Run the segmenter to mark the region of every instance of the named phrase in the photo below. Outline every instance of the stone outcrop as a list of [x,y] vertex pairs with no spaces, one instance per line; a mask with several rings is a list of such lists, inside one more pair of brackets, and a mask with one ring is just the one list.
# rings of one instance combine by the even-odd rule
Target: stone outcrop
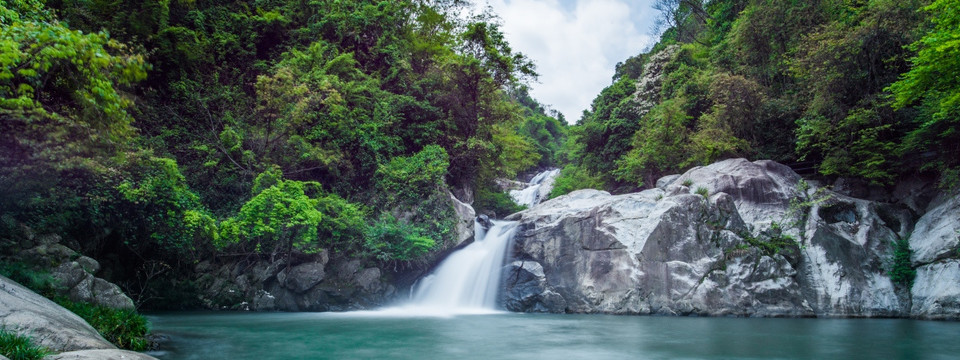
[[9,261],[35,264],[45,271],[49,271],[51,276],[59,283],[57,289],[61,294],[76,302],[83,302],[121,309],[134,309],[134,302],[118,286],[102,278],[96,276],[101,267],[97,260],[80,254],[76,251],[62,244],[61,236],[54,234],[35,235],[31,229],[24,227],[20,232],[18,239],[12,239],[12,249],[5,249]]
[[28,336],[38,345],[56,353],[44,358],[51,360],[83,359],[98,360],[128,359],[139,360],[147,360],[156,358],[145,354],[130,351],[120,350],[106,340],[92,327],[78,316],[53,302],[0,275],[0,322],[6,330]]
[[235,261],[226,261],[219,264],[209,261],[200,262],[196,269],[198,274],[202,274],[197,281],[201,291],[201,299],[207,307],[217,309],[268,311],[340,311],[366,308],[380,304],[396,290],[383,279],[381,269],[362,264],[359,260],[341,259],[330,260],[327,251],[309,256],[294,256],[273,261],[266,259]]
[[[960,290],[956,281],[937,287],[926,286],[923,278],[960,278],[960,269],[952,258],[934,254],[923,259],[948,259],[926,269],[921,266],[914,291],[889,279],[895,242],[912,232],[915,214],[906,203],[884,203],[854,198],[803,182],[790,168],[774,162],[731,159],[691,170],[658,183],[659,187],[638,193],[614,196],[598,190],[582,190],[554,199],[510,217],[521,222],[513,247],[514,261],[505,266],[503,306],[513,311],[693,315],[889,317],[920,316],[918,305],[930,314],[956,317]],[[914,253],[949,254],[956,251],[956,239],[931,236],[944,245],[930,246],[941,250]],[[951,201],[936,202],[944,213],[951,211]],[[922,218],[910,242],[916,244],[923,222]],[[949,234],[952,228],[933,227],[936,234]]]
[[56,352],[89,349],[115,349],[113,345],[107,341],[94,329],[81,318],[51,301],[4,277],[0,276],[0,322],[8,330],[28,335],[39,345]]
[[910,239],[910,246],[913,251],[911,258],[913,265],[917,267],[917,276],[911,291],[912,299],[912,312],[916,317],[930,319],[960,319],[960,196],[944,196],[931,202],[928,210],[917,222]]

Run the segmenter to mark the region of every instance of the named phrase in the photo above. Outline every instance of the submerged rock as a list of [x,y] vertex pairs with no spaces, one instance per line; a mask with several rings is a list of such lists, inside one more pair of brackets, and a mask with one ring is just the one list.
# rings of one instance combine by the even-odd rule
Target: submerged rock
[[[909,233],[912,214],[907,207],[852,198],[805,183],[788,167],[774,162],[733,159],[692,169],[681,176],[664,180],[663,186],[638,193],[614,196],[598,190],[582,190],[551,200],[516,215],[520,223],[513,250],[514,261],[505,268],[504,307],[515,311],[584,312],[588,313],[765,316],[909,316],[934,307],[910,303],[910,289],[894,284],[889,277],[895,241]],[[937,299],[947,310],[935,310],[942,315],[958,309],[954,288],[924,290],[924,299]],[[946,276],[958,276],[943,266],[926,270]],[[953,248],[950,241],[943,241],[945,252]],[[919,290],[931,287],[913,287],[915,299]],[[925,284],[920,275],[916,284]]]

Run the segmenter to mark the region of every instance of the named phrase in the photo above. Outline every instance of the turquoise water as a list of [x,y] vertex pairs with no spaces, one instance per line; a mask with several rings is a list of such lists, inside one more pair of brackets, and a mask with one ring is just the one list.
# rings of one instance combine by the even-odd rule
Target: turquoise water
[[164,359],[775,359],[960,359],[960,323],[885,319],[804,319],[704,318],[631,316],[519,314],[465,315],[450,317],[406,317],[376,313],[170,313],[150,316],[154,331],[171,337],[154,356]]

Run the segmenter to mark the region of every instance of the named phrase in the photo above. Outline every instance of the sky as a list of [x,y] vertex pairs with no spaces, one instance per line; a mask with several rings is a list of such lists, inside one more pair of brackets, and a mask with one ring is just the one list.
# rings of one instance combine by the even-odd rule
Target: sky
[[645,50],[656,41],[652,29],[656,13],[652,8],[652,0],[477,0],[478,6],[489,5],[502,21],[502,29],[513,50],[521,52],[534,61],[540,75],[537,81],[530,83],[531,95],[541,103],[561,112],[569,123],[575,123],[602,89],[611,84],[616,64]]

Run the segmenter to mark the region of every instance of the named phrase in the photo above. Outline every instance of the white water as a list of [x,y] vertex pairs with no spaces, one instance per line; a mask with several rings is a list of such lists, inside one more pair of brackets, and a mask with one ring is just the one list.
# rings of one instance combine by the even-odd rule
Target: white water
[[496,302],[500,284],[501,273],[506,252],[516,228],[516,222],[504,221],[494,221],[490,229],[485,231],[481,225],[475,222],[475,242],[451,254],[429,275],[418,281],[413,290],[409,304],[377,311],[378,315],[391,314],[405,316],[417,315],[438,316],[447,316],[463,314],[476,314],[497,313]]
[[511,190],[509,194],[517,204],[532,207],[544,199],[549,192],[551,186],[544,187],[545,183],[559,175],[561,169],[551,169],[537,174],[528,184],[526,188],[519,190]]

